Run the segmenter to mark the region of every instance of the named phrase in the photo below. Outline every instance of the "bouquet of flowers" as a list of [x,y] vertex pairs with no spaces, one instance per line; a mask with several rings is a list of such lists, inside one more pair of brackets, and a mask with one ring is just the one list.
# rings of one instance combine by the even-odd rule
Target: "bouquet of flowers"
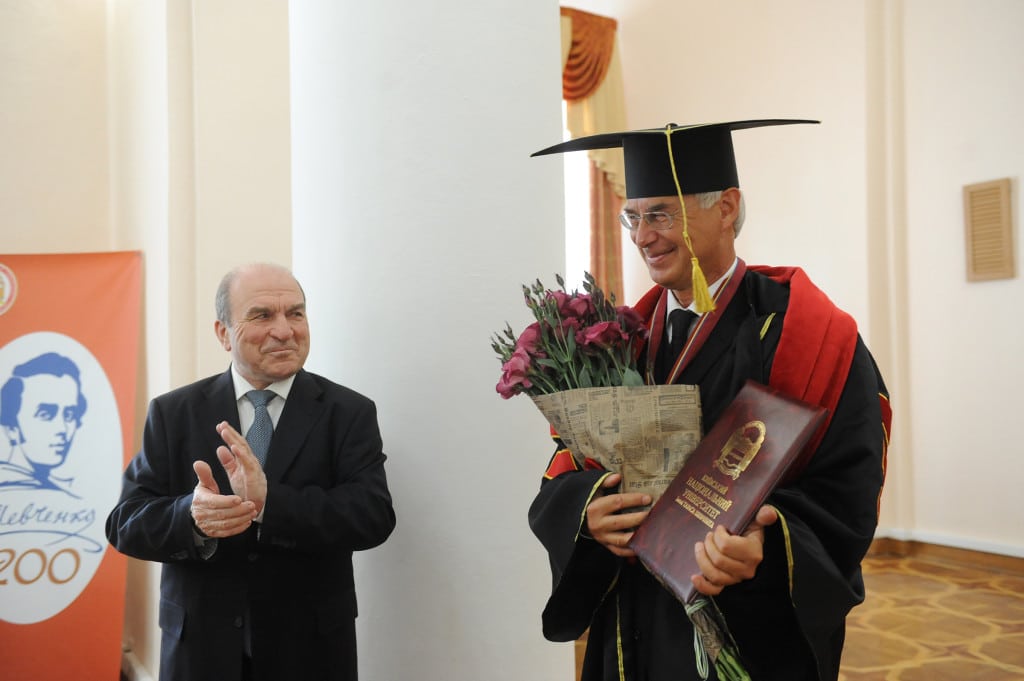
[[562,277],[555,275],[560,289],[547,290],[539,280],[523,289],[525,301],[536,319],[517,336],[509,325],[492,339],[492,347],[502,363],[502,375],[495,389],[505,399],[522,393],[529,396],[582,466],[584,458],[593,459],[607,470],[623,473],[622,491],[647,492],[656,500],[700,440],[700,399],[696,385],[645,385],[637,366],[639,352],[649,333],[642,317],[629,306],[616,306],[613,298],[608,298],[589,273],[584,273],[584,292],[567,291]]
[[614,306],[614,299],[609,300],[589,273],[585,273],[584,293],[566,291],[563,277],[555,275],[561,290],[546,290],[538,279],[532,286],[523,285],[524,299],[536,319],[517,338],[508,324],[502,334],[494,337],[492,346],[502,362],[502,377],[495,388],[505,400],[521,392],[533,396],[580,388],[623,386],[642,386],[644,382],[635,364],[640,345],[647,337],[648,331],[641,316],[628,306]]

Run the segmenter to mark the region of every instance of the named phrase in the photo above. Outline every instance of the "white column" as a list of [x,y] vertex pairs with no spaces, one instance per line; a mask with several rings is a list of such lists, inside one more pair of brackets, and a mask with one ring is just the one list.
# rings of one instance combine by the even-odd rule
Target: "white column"
[[192,51],[194,111],[195,225],[194,252],[196,291],[194,302],[199,325],[197,353],[200,377],[225,370],[229,360],[213,334],[213,294],[222,275],[236,265],[254,261],[271,261],[287,266],[291,264],[290,233],[291,206],[290,185],[288,3],[241,0],[192,1]]
[[[261,260],[291,265],[288,67],[288,9],[286,3],[251,3],[240,0],[220,0],[212,3],[174,0],[152,3],[109,0],[107,7],[111,200],[112,225],[117,247],[143,249],[146,267],[146,385],[140,396],[137,443],[148,398],[226,368],[229,359],[213,335],[214,289],[224,272],[238,263]],[[128,649],[125,665],[135,679],[156,678],[160,633],[157,623],[159,565],[131,560],[129,566],[124,639]]]
[[[183,382],[194,380],[194,315],[179,316],[182,290],[192,290],[191,281],[180,276],[181,258],[173,257],[174,243],[190,239],[193,227],[179,224],[172,230],[169,218],[177,201],[168,190],[173,165],[169,149],[183,146],[168,124],[181,105],[170,98],[168,83],[173,64],[168,55],[169,47],[183,39],[168,28],[169,5],[165,2],[137,3],[130,0],[110,0],[107,4],[107,63],[110,147],[110,205],[112,229],[118,237],[115,247],[144,251],[144,342],[133,442],[138,448],[149,398]],[[137,681],[155,680],[159,662],[160,630],[157,623],[160,564],[128,559],[123,638],[124,658],[121,666]],[[174,370],[187,363],[187,374]],[[190,112],[190,100],[182,105]],[[191,250],[187,262],[191,270]]]
[[504,402],[494,391],[500,367],[490,347],[490,336],[508,320],[518,329],[528,322],[520,285],[538,277],[551,284],[564,265],[561,160],[528,158],[531,152],[561,140],[558,3],[470,3],[446,0],[424,3],[291,3],[293,265],[308,294],[312,341],[309,368],[371,396],[378,406],[399,527],[384,546],[357,556],[358,628],[361,678],[374,679],[564,680],[572,678],[572,646],[543,641],[539,617],[550,587],[546,556],[527,527],[526,514],[552,450],[545,423],[526,397]]

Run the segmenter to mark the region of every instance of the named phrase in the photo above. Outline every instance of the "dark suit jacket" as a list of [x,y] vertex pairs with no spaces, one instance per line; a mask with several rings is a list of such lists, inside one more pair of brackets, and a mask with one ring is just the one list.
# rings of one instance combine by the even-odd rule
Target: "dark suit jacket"
[[230,494],[230,484],[214,452],[222,442],[214,426],[223,420],[240,427],[230,370],[156,398],[149,407],[142,448],[125,470],[121,499],[106,520],[107,538],[118,551],[140,559],[163,562],[159,624],[162,630],[161,681],[232,681],[239,678],[247,627],[251,632],[253,678],[277,681],[317,679],[356,680],[355,629],[356,604],[351,552],[381,545],[395,526],[395,516],[386,482],[381,441],[373,402],[360,394],[303,370],[296,377],[270,444],[266,469],[268,492],[264,520],[242,535],[218,540],[215,553],[205,561],[195,547],[190,508],[196,477],[191,464],[199,458],[209,462],[222,494]]

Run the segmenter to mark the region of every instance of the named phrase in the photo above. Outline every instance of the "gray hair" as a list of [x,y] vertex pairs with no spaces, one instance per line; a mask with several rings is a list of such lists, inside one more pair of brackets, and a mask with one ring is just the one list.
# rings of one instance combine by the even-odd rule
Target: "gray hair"
[[226,326],[230,326],[231,321],[230,298],[230,288],[237,275],[239,268],[236,267],[225,274],[221,280],[216,291],[215,298],[215,303],[216,319]]
[[231,326],[231,309],[230,290],[233,283],[241,271],[256,266],[270,267],[288,273],[295,281],[305,301],[305,294],[301,285],[289,269],[280,265],[269,263],[242,265],[234,268],[226,273],[221,280],[215,293],[215,307],[216,319],[226,326]]
[[[708,192],[700,193],[694,195],[699,205],[702,209],[708,209],[715,205],[721,198],[723,191]],[[745,197],[741,191],[738,213],[733,225],[734,229],[734,234],[738,237],[745,219]]]

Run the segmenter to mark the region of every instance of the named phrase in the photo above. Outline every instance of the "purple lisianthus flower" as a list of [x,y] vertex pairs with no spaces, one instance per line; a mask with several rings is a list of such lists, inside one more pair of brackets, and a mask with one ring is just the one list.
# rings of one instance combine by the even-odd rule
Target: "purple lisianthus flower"
[[581,323],[579,319],[575,318],[566,318],[561,321],[560,326],[552,329],[557,338],[564,339],[572,335],[577,334],[581,327]]
[[577,333],[577,341],[581,346],[606,348],[621,344],[629,338],[617,321],[602,321],[581,330]]
[[594,306],[590,294],[568,294],[563,291],[551,291],[547,294],[555,300],[559,314],[563,319],[580,318],[586,317],[594,312]]
[[505,400],[532,387],[532,383],[529,378],[530,358],[524,349],[516,349],[509,360],[502,365],[502,376],[495,389]]
[[521,349],[530,356],[546,356],[541,345],[542,335],[539,323],[533,322],[525,328],[516,341],[516,350]]
[[635,335],[645,340],[647,336],[647,329],[643,317],[633,308],[629,306],[620,306],[616,308],[616,315],[625,333],[631,336]]

